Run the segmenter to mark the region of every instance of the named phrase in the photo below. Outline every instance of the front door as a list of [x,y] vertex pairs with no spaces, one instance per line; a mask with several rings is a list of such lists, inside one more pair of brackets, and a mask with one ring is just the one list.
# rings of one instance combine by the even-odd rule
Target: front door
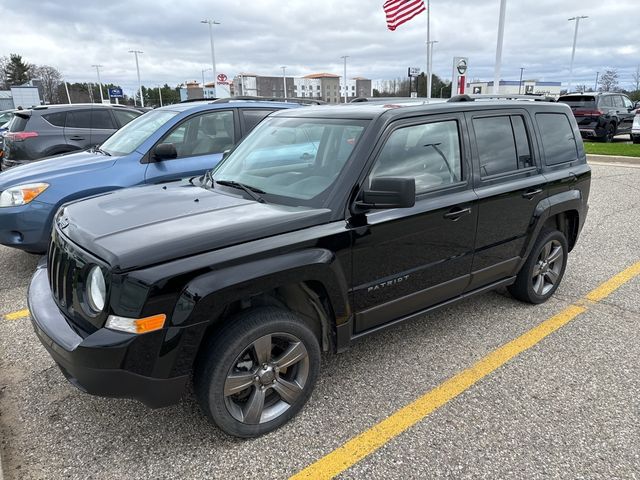
[[364,225],[354,229],[353,266],[353,303],[356,314],[355,333],[361,332],[417,312],[461,294],[469,281],[477,218],[476,196],[471,187],[468,163],[468,147],[464,140],[462,116],[452,115],[415,120],[392,127],[368,174],[365,184],[369,186],[371,179],[381,177],[407,177],[416,179],[416,204],[413,208],[371,211],[365,215]]
[[189,117],[177,125],[162,138],[158,143],[172,143],[176,148],[178,158],[153,161],[153,150],[148,154],[149,160],[145,175],[145,183],[162,183],[201,174],[213,168],[220,162],[224,151],[231,148],[235,143],[238,130],[234,116],[234,109],[210,111]]

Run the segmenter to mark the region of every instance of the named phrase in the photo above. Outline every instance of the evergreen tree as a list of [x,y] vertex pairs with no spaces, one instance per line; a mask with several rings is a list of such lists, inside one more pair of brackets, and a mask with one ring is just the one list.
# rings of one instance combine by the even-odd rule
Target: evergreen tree
[[5,67],[6,82],[9,87],[22,85],[26,83],[32,78],[31,75],[32,66],[29,64],[23,61],[21,56],[17,54],[10,54],[9,61]]

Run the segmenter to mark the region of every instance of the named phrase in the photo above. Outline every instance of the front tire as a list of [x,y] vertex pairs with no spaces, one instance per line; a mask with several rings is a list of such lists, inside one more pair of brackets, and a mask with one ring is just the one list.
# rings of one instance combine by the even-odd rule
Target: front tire
[[568,250],[566,238],[562,232],[544,228],[540,234],[526,262],[517,276],[514,284],[508,287],[511,294],[519,300],[534,304],[539,304],[545,302],[555,293],[563,277],[566,267],[568,255]]
[[204,345],[205,350],[196,367],[194,378],[195,391],[202,409],[219,428],[231,435],[244,438],[260,436],[278,428],[295,416],[309,399],[319,372],[321,352],[318,340],[312,329],[300,318],[291,312],[280,308],[265,307],[245,311],[233,318],[225,328]]

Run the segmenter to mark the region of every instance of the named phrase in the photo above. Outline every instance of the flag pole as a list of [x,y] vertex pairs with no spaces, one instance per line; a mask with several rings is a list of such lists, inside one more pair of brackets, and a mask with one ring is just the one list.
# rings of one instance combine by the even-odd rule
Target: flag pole
[[506,10],[506,0],[500,0],[499,21],[498,30],[498,34],[496,52],[496,59],[495,64],[494,77],[493,94],[499,94],[499,86],[501,71],[501,63],[503,43],[504,31],[505,18]]
[[430,38],[430,0],[427,0],[427,44],[426,42],[427,50],[427,99],[431,99],[432,72],[431,71],[431,52],[430,45],[431,47]]

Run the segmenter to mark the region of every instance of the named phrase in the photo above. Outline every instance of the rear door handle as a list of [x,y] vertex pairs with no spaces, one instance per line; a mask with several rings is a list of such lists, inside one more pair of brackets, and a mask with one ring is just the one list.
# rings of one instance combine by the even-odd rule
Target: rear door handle
[[533,190],[528,190],[522,194],[522,197],[526,199],[531,199],[535,197],[537,195],[543,192],[543,190],[541,189],[535,189]]
[[471,208],[467,207],[467,208],[462,209],[458,207],[455,207],[443,215],[444,218],[447,219],[454,221],[458,220],[461,217],[467,215],[471,213]]
[[71,135],[70,140],[77,141],[81,141],[85,139],[84,137],[76,136],[72,136]]

